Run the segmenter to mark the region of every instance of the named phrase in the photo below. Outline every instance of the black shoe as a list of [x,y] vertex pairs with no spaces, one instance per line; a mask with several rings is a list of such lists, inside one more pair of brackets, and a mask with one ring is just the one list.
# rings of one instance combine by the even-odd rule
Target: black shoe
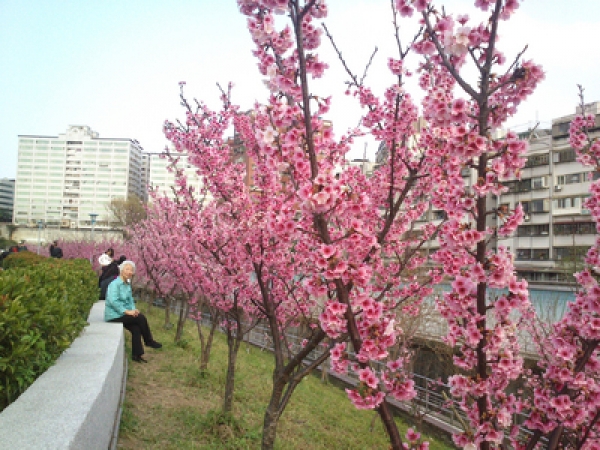
[[149,347],[156,349],[162,348],[162,344],[156,341],[152,341],[146,344]]
[[133,356],[132,359],[135,362],[142,363],[146,363],[149,361],[145,360],[142,356]]

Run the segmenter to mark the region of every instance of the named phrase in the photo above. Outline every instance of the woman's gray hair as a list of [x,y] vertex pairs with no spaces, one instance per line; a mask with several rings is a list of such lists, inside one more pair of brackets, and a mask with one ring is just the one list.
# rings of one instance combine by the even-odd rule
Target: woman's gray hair
[[123,270],[124,266],[129,265],[133,267],[134,273],[136,270],[136,266],[134,262],[130,260],[125,260],[118,266],[119,268],[119,272],[121,272]]

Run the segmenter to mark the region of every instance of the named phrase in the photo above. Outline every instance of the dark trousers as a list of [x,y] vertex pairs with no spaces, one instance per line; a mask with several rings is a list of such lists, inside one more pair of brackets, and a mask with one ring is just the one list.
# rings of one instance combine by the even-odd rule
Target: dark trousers
[[126,315],[116,319],[111,320],[110,322],[119,322],[124,324],[122,325],[132,333],[132,355],[135,357],[140,356],[144,354],[144,348],[142,344],[142,337],[146,345],[154,341],[146,318],[141,312],[137,317]]

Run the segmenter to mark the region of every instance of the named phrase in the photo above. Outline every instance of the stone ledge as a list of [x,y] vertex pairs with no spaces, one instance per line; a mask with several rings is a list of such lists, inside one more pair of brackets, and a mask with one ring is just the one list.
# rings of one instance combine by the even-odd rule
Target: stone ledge
[[13,403],[0,414],[0,450],[51,449],[102,449],[115,448],[127,369],[124,351],[124,337],[122,325],[104,322],[104,300],[93,304],[88,320],[89,324],[82,333],[60,357],[55,364],[43,374]]

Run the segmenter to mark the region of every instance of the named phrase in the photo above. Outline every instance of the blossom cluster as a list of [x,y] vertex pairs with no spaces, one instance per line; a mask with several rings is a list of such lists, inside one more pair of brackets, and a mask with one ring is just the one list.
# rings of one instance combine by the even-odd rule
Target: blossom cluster
[[[223,107],[216,111],[199,101],[193,106],[180,95],[187,115],[182,123],[165,122],[164,131],[178,153],[185,153],[205,184],[199,193],[190,187],[174,155],[170,155],[177,180],[174,200],[156,195],[148,221],[134,228],[133,241],[146,261],[147,281],[166,295],[184,295],[195,309],[210,304],[231,333],[243,334],[242,321],[266,320],[273,338],[275,366],[272,404],[286,404],[276,396],[298,384],[289,374],[307,374],[301,362],[311,351],[320,351],[319,362],[330,356],[332,370],[345,374],[351,368],[358,376],[358,385],[346,392],[356,408],[378,410],[395,448],[427,449],[416,431],[408,430],[403,443],[391,417],[387,398],[410,402],[417,394],[410,372],[410,321],[432,297],[434,286],[447,281],[451,290],[435,298],[436,309],[449,327],[444,341],[454,348],[454,365],[460,371],[449,379],[450,392],[468,418],[466,429],[453,437],[460,448],[498,448],[509,440],[514,448],[523,448],[514,417],[525,413],[534,440],[565,426],[568,438],[598,437],[594,419],[600,397],[597,380],[600,363],[597,346],[600,341],[600,242],[587,253],[587,269],[576,276],[584,288],[568,313],[541,345],[556,350],[540,363],[543,376],[535,377],[524,368],[516,330],[534,323],[527,282],[516,277],[512,255],[494,240],[514,233],[524,217],[523,208],[493,210],[488,199],[505,191],[502,180],[520,174],[528,144],[512,132],[498,138],[497,130],[544,78],[542,67],[518,57],[511,65],[496,45],[498,25],[518,9],[518,0],[476,0],[475,7],[490,12],[489,20],[474,25],[468,15],[441,14],[429,0],[395,0],[392,8],[403,18],[419,13],[424,32],[417,35],[410,47],[386,61],[391,81],[381,94],[353,75],[347,92],[363,111],[359,127],[337,137],[327,118],[333,99],[313,93],[312,79],[327,77],[328,65],[319,54],[323,34],[317,22],[329,13],[326,1],[238,0],[239,11],[245,15],[259,71],[270,94],[245,114],[223,93]],[[387,156],[371,176],[344,162],[354,137],[369,134]],[[598,166],[600,145],[586,136],[593,118],[583,116],[572,123],[571,145],[580,151],[579,161]],[[411,74],[405,58],[409,50],[423,57],[415,72],[424,95],[420,106],[406,90],[403,79]],[[597,223],[600,218],[600,184],[597,180],[586,203]],[[305,332],[299,349],[286,344],[282,333],[291,325]],[[534,397],[530,400],[508,389],[513,382],[526,377]],[[426,226],[420,219],[433,208],[444,213]],[[469,82],[468,73],[483,77]],[[224,137],[234,127],[234,139]]]

